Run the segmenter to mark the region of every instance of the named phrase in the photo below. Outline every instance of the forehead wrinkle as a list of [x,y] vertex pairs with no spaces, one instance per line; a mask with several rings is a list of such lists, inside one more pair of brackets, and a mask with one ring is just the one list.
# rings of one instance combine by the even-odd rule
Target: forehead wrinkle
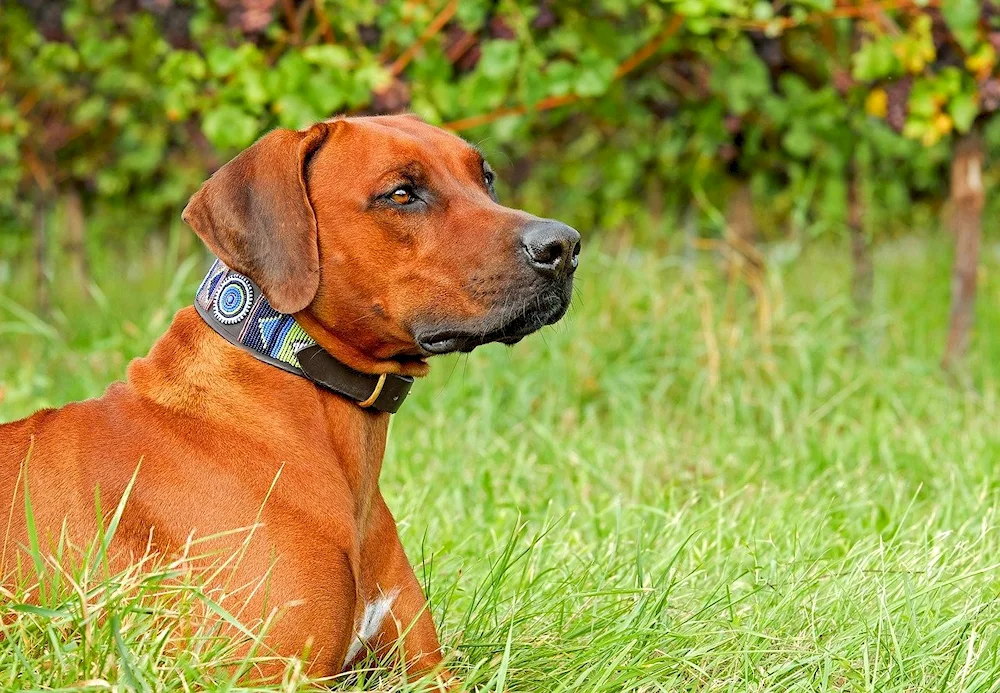
[[451,148],[443,148],[442,153],[447,153],[447,158],[452,161],[451,165],[444,161],[445,157],[440,157],[450,175],[454,176],[459,172],[464,172],[470,174],[473,181],[480,181],[484,170],[488,165],[481,150],[475,145],[455,136],[451,136],[459,145],[458,152]]
[[[418,120],[408,119],[403,122],[392,122],[386,117],[368,117],[349,120],[376,138],[385,137],[385,153],[372,160],[378,166],[377,181],[381,184],[385,182],[386,177],[403,172],[407,166],[417,164],[427,184],[433,185],[436,179],[447,177],[464,185],[470,181],[478,181],[482,174],[485,162],[481,151],[478,147],[455,135],[441,131]],[[378,150],[382,147],[371,147],[369,151]]]
[[476,163],[480,165],[486,161],[480,147],[456,135],[427,124],[415,118],[407,118],[403,121],[391,120],[399,116],[374,116],[358,120],[380,129],[389,131],[421,146],[432,148],[437,153],[444,151],[454,151],[456,146],[461,150],[462,154],[471,153],[475,159]]
[[388,182],[394,179],[403,178],[407,178],[417,182],[422,182],[427,178],[425,168],[419,160],[412,159],[400,165],[392,166],[378,177],[379,182]]

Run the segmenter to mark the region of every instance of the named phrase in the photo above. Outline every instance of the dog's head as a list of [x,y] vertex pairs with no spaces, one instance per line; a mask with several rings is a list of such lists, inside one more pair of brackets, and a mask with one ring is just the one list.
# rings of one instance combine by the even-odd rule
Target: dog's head
[[225,264],[257,281],[276,310],[292,314],[323,347],[348,364],[366,371],[423,375],[427,356],[471,349],[494,340],[510,344],[561,318],[569,306],[581,236],[569,226],[500,205],[493,188],[494,173],[478,150],[460,138],[408,116],[334,119],[301,131],[274,130],[217,171],[190,200],[182,217]]

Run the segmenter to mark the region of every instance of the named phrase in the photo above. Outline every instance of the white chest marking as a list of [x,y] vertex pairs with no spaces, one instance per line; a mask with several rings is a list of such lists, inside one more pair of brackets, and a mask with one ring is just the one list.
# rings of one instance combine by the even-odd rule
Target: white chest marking
[[373,601],[366,604],[364,611],[356,628],[356,636],[353,640],[346,655],[344,663],[345,668],[357,655],[366,641],[376,636],[379,632],[383,621],[390,612],[392,605],[399,593],[399,588],[397,587],[382,595]]

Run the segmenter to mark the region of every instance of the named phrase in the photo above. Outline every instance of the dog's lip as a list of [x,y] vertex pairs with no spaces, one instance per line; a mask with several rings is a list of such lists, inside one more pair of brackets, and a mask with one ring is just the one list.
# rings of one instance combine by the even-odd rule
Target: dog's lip
[[407,352],[398,354],[392,358],[405,365],[408,364],[425,364],[428,355],[421,346],[419,353]]
[[495,342],[512,345],[545,326],[559,319],[565,311],[566,306],[560,306],[546,315],[531,313],[521,315],[494,329],[485,331],[462,328],[441,329],[416,335],[416,341],[422,351],[429,355],[437,355],[455,352],[469,352],[479,346]]
[[477,321],[463,320],[459,322],[450,321],[432,313],[426,317],[426,322],[421,321],[411,325],[411,334],[415,344],[426,357],[456,352],[470,352],[478,346],[496,342],[512,345],[544,327],[560,320],[568,310],[572,293],[572,277],[561,282],[547,285],[538,290],[511,296],[496,305]]
[[506,335],[501,333],[488,333],[484,335],[476,333],[445,332],[432,335],[418,340],[421,349],[428,355],[439,355],[458,351],[468,352],[477,346],[493,342],[498,342],[508,345],[512,345],[522,340],[530,331],[522,333]]

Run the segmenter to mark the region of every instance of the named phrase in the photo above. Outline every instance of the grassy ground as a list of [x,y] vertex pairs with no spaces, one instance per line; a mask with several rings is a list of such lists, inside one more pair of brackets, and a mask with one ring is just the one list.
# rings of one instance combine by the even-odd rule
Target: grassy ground
[[[998,534],[1000,426],[1000,257],[987,247],[975,341],[962,386],[954,386],[937,369],[947,310],[949,249],[943,241],[904,241],[879,249],[874,316],[858,342],[846,296],[846,249],[818,246],[799,258],[774,248],[766,293],[769,324],[763,328],[743,286],[730,292],[712,264],[686,269],[677,259],[628,249],[609,256],[591,246],[585,254],[574,308],[564,323],[509,350],[498,346],[439,362],[394,421],[382,484],[456,670],[482,691],[983,691],[1000,689],[1000,538]],[[0,643],[0,688],[126,685],[182,691],[220,684],[215,648],[188,655],[163,645],[164,624],[185,616],[160,574],[151,569],[102,583],[87,600],[65,585],[48,610],[18,611]],[[100,274],[102,294],[90,304],[64,298],[52,318],[43,323],[22,310],[27,284],[0,300],[0,421],[16,418],[39,406],[97,394],[166,327],[171,311],[188,300],[205,263],[178,263],[170,253],[147,266]],[[397,672],[377,669],[362,685],[387,691],[402,686]]]

